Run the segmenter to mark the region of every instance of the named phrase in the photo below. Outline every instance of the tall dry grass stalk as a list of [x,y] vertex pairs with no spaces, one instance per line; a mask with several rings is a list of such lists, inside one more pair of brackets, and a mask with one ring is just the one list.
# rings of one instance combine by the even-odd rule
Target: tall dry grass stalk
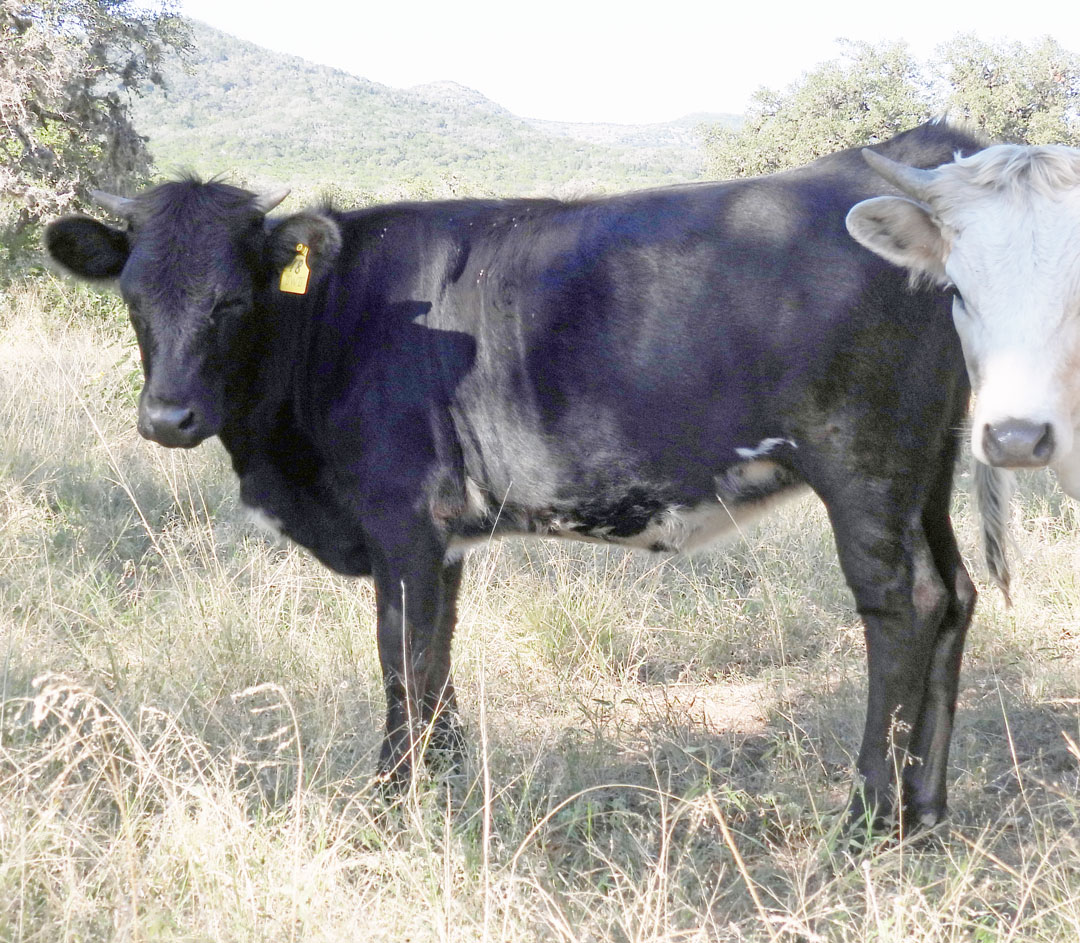
[[[861,637],[820,508],[807,498],[715,554],[679,561],[571,545],[508,542],[481,549],[471,559],[455,650],[456,676],[471,745],[466,770],[448,778],[422,778],[401,804],[387,807],[370,785],[382,713],[370,584],[334,579],[296,549],[269,544],[244,521],[224,454],[212,443],[185,455],[150,447],[133,433],[139,365],[117,304],[42,277],[7,290],[0,302],[0,622],[3,626],[0,731],[0,940],[728,941],[1062,941],[1080,940],[1080,576],[1076,511],[1043,475],[1025,478],[1016,515],[1016,606],[1008,611],[985,586],[968,650],[953,757],[951,830],[913,844],[881,845],[850,861],[836,835],[861,725],[864,676]],[[976,562],[975,530],[962,480],[955,511],[963,545]]]

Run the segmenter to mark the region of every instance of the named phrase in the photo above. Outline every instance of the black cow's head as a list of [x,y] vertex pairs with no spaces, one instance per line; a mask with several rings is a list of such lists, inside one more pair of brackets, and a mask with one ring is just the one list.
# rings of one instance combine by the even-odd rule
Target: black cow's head
[[225,389],[239,352],[261,331],[251,316],[258,295],[269,288],[276,290],[281,273],[296,258],[298,246],[303,246],[311,273],[308,288],[330,267],[340,248],[340,232],[330,217],[315,213],[302,213],[272,221],[265,217],[288,193],[285,189],[261,196],[223,183],[185,180],[161,184],[130,200],[97,192],[94,199],[128,224],[120,230],[86,217],[70,216],[51,223],[44,237],[49,256],[74,275],[91,280],[116,280],[129,311],[141,352],[145,381],[140,399],[138,428],[142,436],[170,447],[190,447],[219,432],[226,416]]

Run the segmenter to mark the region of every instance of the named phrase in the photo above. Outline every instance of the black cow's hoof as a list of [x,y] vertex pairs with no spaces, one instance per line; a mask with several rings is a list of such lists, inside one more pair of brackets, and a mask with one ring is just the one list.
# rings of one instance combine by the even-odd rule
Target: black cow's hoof
[[381,756],[377,768],[374,784],[375,791],[388,800],[395,800],[408,791],[413,775],[413,768],[408,754],[396,760],[386,756]]
[[[849,855],[856,858],[884,848],[890,848],[901,842],[935,840],[948,833],[947,810],[942,806],[927,807],[920,809],[912,805],[904,807],[898,815],[894,805],[873,803],[862,790],[853,795],[847,811],[843,831],[843,850]],[[882,808],[889,810],[883,813]]]
[[467,741],[460,723],[455,717],[443,714],[434,725],[424,753],[425,762],[429,770],[435,775],[451,775],[460,773],[464,768]]

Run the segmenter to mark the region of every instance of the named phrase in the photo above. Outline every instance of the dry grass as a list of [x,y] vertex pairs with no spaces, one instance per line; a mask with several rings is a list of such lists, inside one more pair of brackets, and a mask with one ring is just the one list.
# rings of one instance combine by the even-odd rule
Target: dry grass
[[[456,675],[472,749],[464,774],[420,782],[405,802],[388,809],[370,789],[382,709],[369,584],[336,580],[296,550],[270,545],[243,521],[225,458],[215,444],[181,455],[142,444],[133,431],[138,364],[116,304],[41,278],[7,292],[0,304],[0,619],[4,628],[0,757],[0,940],[727,941],[1063,941],[1080,940],[1080,567],[1076,511],[1043,475],[1024,479],[1017,523],[1017,606],[1008,611],[985,585],[969,647],[953,756],[951,831],[913,845],[881,846],[855,862],[846,858],[835,835],[861,729],[864,672],[861,638],[820,508],[810,499],[789,507],[723,552],[681,561],[552,543],[500,543],[472,556],[455,653]],[[975,532],[963,487],[956,506],[962,541],[978,575]]]

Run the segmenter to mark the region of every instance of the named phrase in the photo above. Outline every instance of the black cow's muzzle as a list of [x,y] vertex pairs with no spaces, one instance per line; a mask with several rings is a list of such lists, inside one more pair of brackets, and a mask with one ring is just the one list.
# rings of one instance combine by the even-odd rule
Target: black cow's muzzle
[[159,400],[145,395],[140,403],[138,425],[139,432],[145,438],[167,447],[191,448],[199,444],[212,434],[206,427],[204,419],[200,411],[196,408]]

